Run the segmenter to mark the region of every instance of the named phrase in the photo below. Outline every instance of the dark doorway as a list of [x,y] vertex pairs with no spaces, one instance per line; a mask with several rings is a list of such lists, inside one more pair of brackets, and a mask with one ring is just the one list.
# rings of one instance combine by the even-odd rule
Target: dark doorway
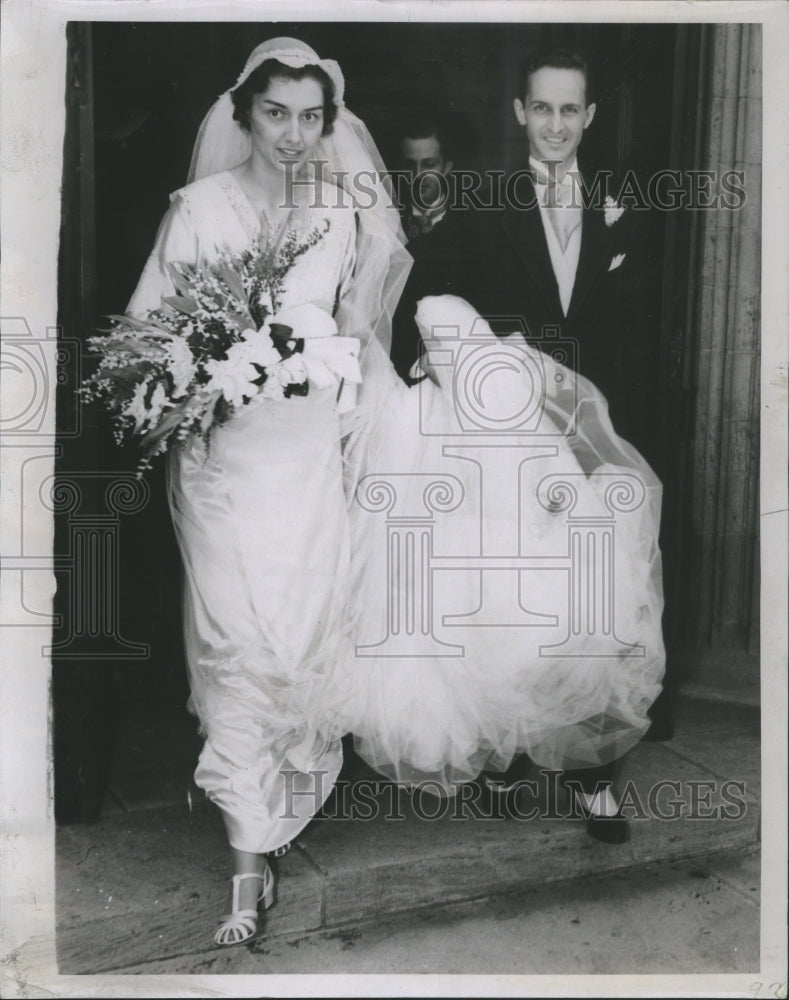
[[[218,94],[231,86],[252,47],[273,35],[295,35],[340,63],[346,76],[346,102],[369,126],[385,157],[391,156],[402,109],[424,106],[449,108],[463,128],[465,163],[483,168],[511,169],[525,154],[512,111],[519,61],[526,50],[549,42],[583,49],[598,68],[596,121],[583,147],[591,164],[644,178],[672,164],[671,130],[677,115],[674,72],[678,28],[671,25],[572,25],[444,23],[266,24],[72,22],[69,28],[69,63],[60,276],[60,323],[66,337],[85,341],[112,313],[123,313],[152,245],[170,193],[184,185],[198,123]],[[104,645],[86,632],[74,636],[74,604],[82,599],[71,569],[60,572],[57,602],[63,625],[55,634],[54,682],[57,810],[60,821],[96,818],[100,807],[102,768],[111,747],[114,722],[130,698],[171,711],[181,710],[187,696],[180,633],[179,560],[169,520],[161,465],[148,475],[145,498],[116,518],[117,560],[96,585],[108,590],[117,612]],[[100,516],[106,497],[106,478],[133,475],[135,455],[115,445],[105,417],[84,407],[81,436],[63,441],[59,465],[61,478],[80,474],[86,503]],[[676,349],[662,333],[666,215],[652,212],[647,237],[653,266],[650,302],[661,361],[655,370],[655,393],[665,414],[673,411],[677,389],[670,379],[670,351]],[[677,453],[680,427],[664,419],[657,465],[671,492],[671,456]],[[57,552],[66,552],[70,522],[65,514],[57,518]],[[63,419],[78,404],[64,391],[58,405]],[[681,538],[667,552],[667,587],[674,578],[672,555]]]

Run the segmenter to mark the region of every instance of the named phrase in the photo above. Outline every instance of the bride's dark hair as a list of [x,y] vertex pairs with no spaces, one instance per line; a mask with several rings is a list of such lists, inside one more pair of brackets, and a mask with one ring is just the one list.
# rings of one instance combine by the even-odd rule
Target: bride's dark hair
[[269,87],[271,80],[276,77],[298,80],[306,78],[315,80],[322,87],[324,99],[322,136],[331,134],[338,109],[335,99],[335,90],[333,82],[325,71],[319,66],[290,67],[274,59],[269,59],[260,64],[243,83],[231,92],[234,109],[233,117],[245,131],[250,131],[250,113],[253,99],[256,95],[264,93]]

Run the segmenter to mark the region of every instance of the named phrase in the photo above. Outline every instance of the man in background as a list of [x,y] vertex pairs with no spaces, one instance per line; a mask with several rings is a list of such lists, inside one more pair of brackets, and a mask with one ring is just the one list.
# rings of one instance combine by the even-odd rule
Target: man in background
[[402,211],[404,230],[409,241],[418,236],[431,233],[446,216],[451,193],[452,145],[448,126],[435,115],[420,114],[411,116],[405,123],[401,132],[400,153]]

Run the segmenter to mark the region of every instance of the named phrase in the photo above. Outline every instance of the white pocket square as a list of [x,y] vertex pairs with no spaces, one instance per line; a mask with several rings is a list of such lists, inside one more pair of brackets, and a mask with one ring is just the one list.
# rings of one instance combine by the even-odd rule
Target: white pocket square
[[627,255],[623,253],[615,255],[610,263],[608,270],[610,271],[616,269],[621,265]]

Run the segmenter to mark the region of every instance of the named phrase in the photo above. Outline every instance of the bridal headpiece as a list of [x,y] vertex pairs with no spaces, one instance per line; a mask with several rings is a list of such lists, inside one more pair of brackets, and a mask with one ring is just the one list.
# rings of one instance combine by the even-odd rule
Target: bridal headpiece
[[274,60],[293,68],[317,66],[327,74],[334,87],[334,99],[338,112],[331,136],[323,137],[315,156],[340,177],[340,170],[353,171],[374,169],[382,173],[383,166],[374,143],[363,123],[344,106],[345,79],[336,60],[321,59],[311,47],[295,38],[279,37],[262,43],[254,49],[233,86],[220,95],[203,120],[196,139],[188,177],[190,182],[208,175],[231,169],[244,162],[251,155],[251,137],[233,117],[232,93],[264,62]]
[[295,38],[283,37],[267,41],[257,46],[250,55],[242,72],[239,76],[233,89],[241,85],[257,67],[267,60],[274,60],[293,68],[301,68],[305,66],[317,66],[324,70],[332,81],[335,91],[335,102],[339,107],[343,107],[345,81],[339,65],[335,60],[321,59],[311,47]]
[[233,118],[233,104],[231,94],[266,60],[276,60],[289,67],[318,66],[326,72],[334,86],[339,119],[350,115],[344,107],[345,80],[336,60],[321,59],[311,47],[295,38],[279,37],[262,43],[253,50],[236,82],[217,99],[201,124],[195,144],[188,179],[190,181],[237,166],[249,157],[251,150],[250,137]]

